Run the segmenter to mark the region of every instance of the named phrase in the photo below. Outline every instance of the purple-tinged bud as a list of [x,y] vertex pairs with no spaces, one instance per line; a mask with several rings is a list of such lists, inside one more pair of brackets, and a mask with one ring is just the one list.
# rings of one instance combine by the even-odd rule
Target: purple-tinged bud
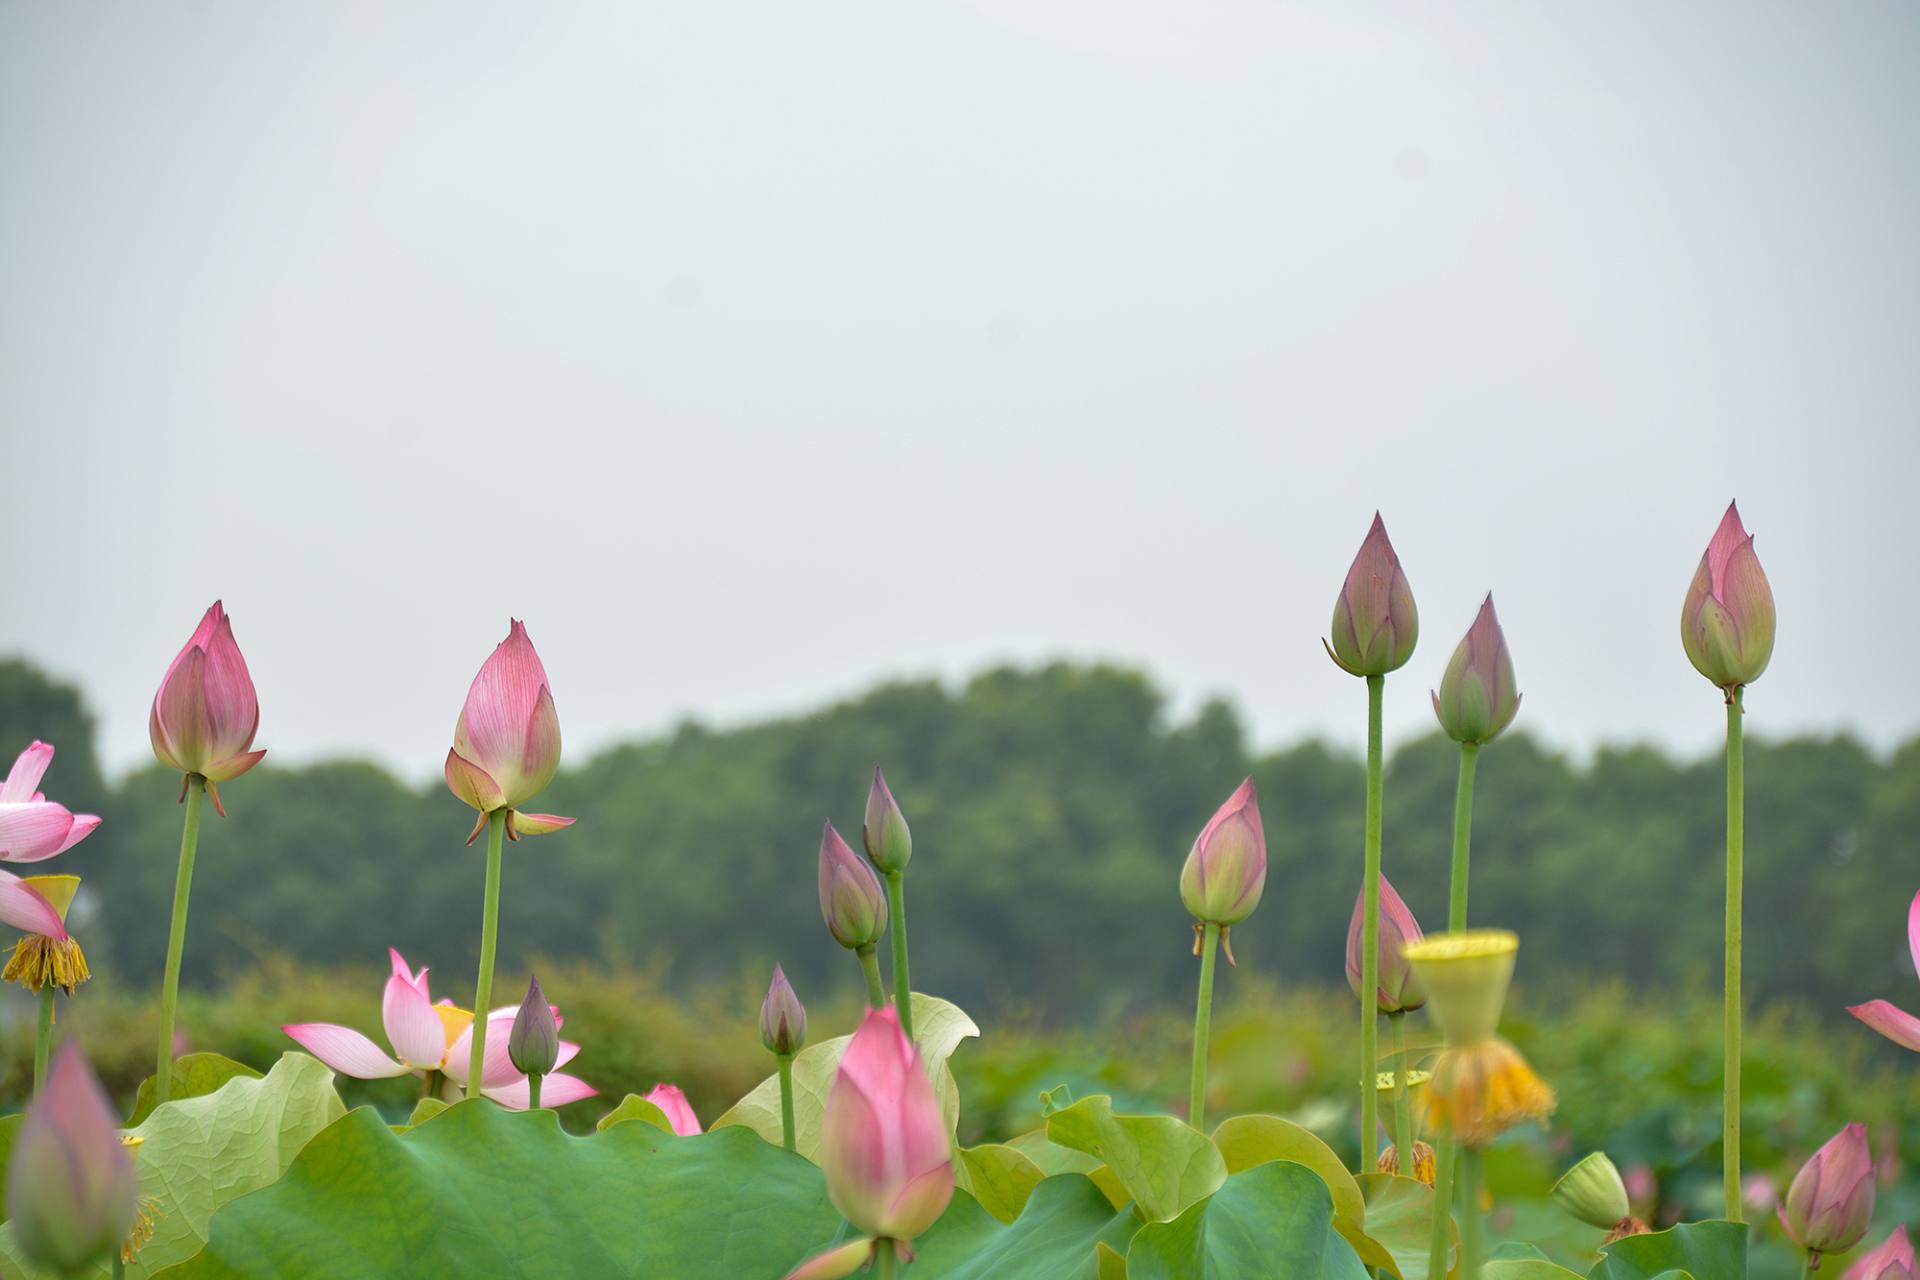
[[1182,899],[1190,913],[1199,921],[1230,926],[1246,918],[1257,906],[1263,892],[1267,866],[1266,843],[1254,783],[1249,776],[1211,818],[1194,842],[1179,879]]
[[874,866],[885,875],[903,871],[910,859],[912,848],[911,834],[903,814],[888,787],[880,768],[876,765],[866,807],[863,834],[866,851]]
[[[1383,874],[1380,879],[1377,1004],[1380,1013],[1393,1014],[1415,1011],[1425,1005],[1426,997],[1404,952],[1407,944],[1423,940],[1424,934],[1418,922]],[[1349,984],[1358,997],[1362,993],[1364,948],[1363,937],[1365,892],[1363,887],[1351,919],[1347,942],[1346,965]]]
[[1458,743],[1485,744],[1500,734],[1513,720],[1523,696],[1517,690],[1512,659],[1489,592],[1471,626],[1449,661],[1438,690],[1431,693],[1434,710],[1445,733]]
[[1703,676],[1729,692],[1758,678],[1766,669],[1774,646],[1776,617],[1772,592],[1753,549],[1753,538],[1745,531],[1735,504],[1730,504],[1696,571],[1683,603],[1681,638],[1690,661]]
[[1875,1200],[1874,1172],[1865,1126],[1852,1122],[1831,1139],[1798,1171],[1777,1211],[1780,1222],[1790,1238],[1801,1247],[1822,1255],[1848,1250],[1863,1237],[1872,1217]]
[[1412,594],[1378,512],[1352,565],[1334,608],[1328,653],[1341,668],[1357,676],[1383,675],[1401,667],[1411,658],[1418,636],[1418,617]]
[[771,983],[761,1008],[760,1019],[760,1033],[764,1048],[777,1055],[787,1056],[797,1052],[806,1042],[806,1012],[781,967],[776,964]]
[[1902,1224],[1896,1228],[1880,1246],[1859,1258],[1845,1273],[1843,1280],[1920,1280],[1920,1270],[1906,1225]]
[[77,1046],[71,1041],[62,1047],[40,1096],[28,1110],[12,1149],[7,1185],[7,1209],[20,1250],[35,1265],[60,1274],[75,1273],[104,1261],[120,1244],[134,1224],[138,1193],[137,1175],[117,1131],[115,1118],[105,1093]]
[[559,1053],[558,1024],[553,1007],[545,997],[536,977],[531,978],[526,996],[512,1023],[508,1047],[508,1056],[515,1069],[528,1076],[544,1076],[555,1071]]
[[824,824],[819,854],[819,890],[821,910],[829,932],[844,947],[855,950],[874,946],[887,930],[888,912],[885,892],[873,867],[857,856],[829,822]]

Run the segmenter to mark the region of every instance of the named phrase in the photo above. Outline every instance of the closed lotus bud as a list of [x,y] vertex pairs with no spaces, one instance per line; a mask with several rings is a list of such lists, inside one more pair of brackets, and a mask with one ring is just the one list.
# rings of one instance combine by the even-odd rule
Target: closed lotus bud
[[1490,742],[1512,722],[1520,704],[1512,660],[1489,593],[1473,623],[1455,651],[1443,675],[1439,689],[1431,693],[1434,710],[1445,733],[1456,742],[1478,744]]
[[781,967],[776,964],[771,984],[762,1004],[760,1018],[760,1033],[764,1047],[770,1052],[784,1056],[797,1052],[806,1042],[806,1015],[805,1010]]
[[950,1136],[939,1103],[915,1046],[904,1035],[893,1007],[870,1010],[844,1053],[824,1110],[819,1154],[831,1201],[861,1234],[907,1242],[930,1227],[942,1214],[954,1192],[954,1175]]
[[1846,1126],[1815,1153],[1795,1177],[1777,1211],[1780,1222],[1790,1238],[1801,1247],[1820,1254],[1842,1253],[1863,1238],[1872,1217],[1875,1200],[1874,1172],[1865,1126],[1857,1122]]
[[1193,844],[1179,879],[1182,901],[1197,920],[1229,926],[1246,918],[1257,907],[1263,892],[1267,866],[1264,832],[1254,782],[1249,776],[1209,820]]
[[902,872],[910,860],[912,848],[911,834],[903,814],[895,801],[880,769],[876,765],[866,807],[863,834],[866,851],[874,866],[883,873]]
[[1328,652],[1337,664],[1350,673],[1359,676],[1384,675],[1404,665],[1413,654],[1418,634],[1418,617],[1411,591],[1378,512],[1352,565],[1334,608]]
[[59,1052],[39,1098],[30,1106],[13,1145],[7,1180],[7,1211],[20,1252],[37,1266],[65,1275],[103,1263],[127,1236],[135,1221],[138,1186],[132,1163],[117,1132],[114,1113],[97,1079],[76,1045],[69,1041]]
[[513,1021],[508,1044],[508,1056],[514,1068],[523,1074],[544,1076],[555,1070],[559,1053],[558,1024],[553,1007],[546,999],[536,977],[531,978],[527,994]]
[[[1425,1005],[1426,997],[1403,950],[1408,945],[1425,937],[1416,919],[1383,874],[1380,879],[1377,1004],[1380,1012],[1390,1014],[1411,1012]],[[1349,984],[1357,996],[1362,996],[1364,943],[1364,887],[1356,901],[1347,939],[1346,965]]]
[[1566,1172],[1551,1189],[1552,1198],[1573,1217],[1593,1227],[1610,1230],[1631,1216],[1628,1194],[1618,1169],[1604,1153],[1596,1151],[1585,1157]]
[[643,1099],[657,1106],[667,1118],[674,1133],[680,1136],[692,1136],[700,1134],[702,1130],[697,1115],[681,1089],[673,1084],[659,1083]]
[[1697,670],[1717,686],[1729,691],[1754,681],[1766,670],[1774,646],[1776,616],[1772,592],[1753,549],[1753,538],[1746,533],[1735,504],[1730,504],[1700,563],[1683,602],[1681,634],[1686,653]]
[[510,620],[510,633],[491,654],[473,680],[454,730],[454,742],[444,762],[444,777],[451,792],[481,814],[468,843],[478,836],[490,812],[508,809],[507,832],[510,838],[550,833],[572,824],[574,818],[517,811],[545,788],[556,774],[561,755],[560,725],[545,669],[521,621]]
[[[255,688],[221,602],[215,602],[167,669],[150,709],[150,740],[159,761],[188,775],[200,775],[212,783],[226,782],[254,767],[266,752],[249,750],[258,728],[259,708]],[[210,792],[217,810],[224,813],[216,790]]]
[[1843,1280],[1920,1280],[1920,1265],[1916,1265],[1916,1255],[1905,1224],[1896,1227],[1881,1245],[1861,1257],[1845,1272]]
[[819,855],[819,891],[822,914],[829,932],[844,948],[859,949],[874,946],[887,930],[888,912],[885,891],[871,865],[856,855],[830,823],[824,823]]
[[1514,968],[1519,938],[1509,931],[1487,929],[1437,934],[1406,945],[1405,953],[1432,1006],[1432,1011],[1449,1045],[1466,1045],[1495,1036]]

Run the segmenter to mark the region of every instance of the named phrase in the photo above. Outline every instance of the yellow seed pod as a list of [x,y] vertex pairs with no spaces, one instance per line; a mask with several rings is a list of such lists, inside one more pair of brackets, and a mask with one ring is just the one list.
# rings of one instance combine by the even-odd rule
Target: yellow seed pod
[[1430,1006],[1449,1045],[1463,1046],[1495,1036],[1517,956],[1518,937],[1510,931],[1488,929],[1437,934],[1407,945],[1404,951],[1429,998]]

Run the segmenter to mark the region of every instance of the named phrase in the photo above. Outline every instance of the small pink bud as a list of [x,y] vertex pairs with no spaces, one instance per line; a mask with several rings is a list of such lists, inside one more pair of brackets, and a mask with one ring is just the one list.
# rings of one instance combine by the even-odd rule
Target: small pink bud
[[[1405,954],[1406,944],[1423,939],[1424,933],[1413,915],[1383,874],[1380,880],[1377,1005],[1380,1012],[1389,1014],[1410,1012],[1421,1008],[1426,1003],[1426,997]],[[1347,942],[1346,964],[1349,983],[1356,995],[1361,995],[1364,957],[1363,937],[1365,892],[1363,887],[1351,919]]]
[[70,1041],[61,1048],[40,1096],[28,1110],[13,1146],[7,1181],[7,1210],[20,1251],[36,1265],[61,1274],[81,1271],[103,1261],[125,1238],[134,1221],[138,1191],[137,1177],[116,1129],[116,1120],[105,1093],[76,1044]]
[[824,824],[819,854],[819,890],[821,910],[829,932],[844,948],[857,949],[874,946],[887,929],[888,911],[885,892],[872,866],[857,856],[829,822]]
[[703,1132],[698,1118],[682,1090],[673,1084],[659,1083],[643,1099],[657,1106],[667,1118],[674,1133],[680,1136],[694,1136]]
[[1431,693],[1434,710],[1445,733],[1459,743],[1483,744],[1492,740],[1510,724],[1520,705],[1512,660],[1489,593],[1470,628],[1454,652],[1443,675],[1439,689]]
[[1906,1224],[1896,1227],[1881,1245],[1861,1257],[1845,1272],[1843,1280],[1920,1280],[1920,1264],[1916,1264],[1916,1257]]
[[512,1023],[508,1044],[508,1057],[514,1068],[523,1074],[544,1076],[555,1071],[560,1048],[558,1022],[553,1006],[547,1001],[535,975],[531,978],[526,996]]
[[763,1044],[768,1051],[778,1055],[790,1055],[798,1051],[806,1042],[806,1012],[780,965],[776,964],[771,984],[762,1004],[760,1018],[760,1032]]
[[1264,832],[1253,781],[1249,776],[1206,824],[1192,847],[1181,874],[1180,887],[1183,903],[1197,920],[1229,926],[1246,918],[1257,906],[1263,893],[1267,862]]
[[820,1157],[831,1201],[863,1235],[907,1242],[928,1228],[942,1215],[953,1194],[954,1180],[950,1137],[939,1103],[918,1052],[901,1031],[896,1012],[891,1006],[869,1011],[844,1054],[827,1101],[822,1124]]
[[909,861],[912,850],[911,834],[903,814],[892,794],[880,769],[876,765],[866,807],[863,833],[866,850],[874,866],[884,874],[903,871]]
[[1703,556],[1683,602],[1682,643],[1694,667],[1717,686],[1729,691],[1754,681],[1766,670],[1774,646],[1776,616],[1772,592],[1753,549],[1753,538],[1745,532],[1735,503],[1730,505]]
[[1789,1237],[1803,1248],[1823,1254],[1840,1253],[1852,1247],[1864,1234],[1872,1217],[1875,1200],[1873,1169],[1865,1126],[1856,1122],[1845,1127],[1814,1154],[1796,1175],[1777,1214]]
[[1378,512],[1351,567],[1334,608],[1328,651],[1338,665],[1351,674],[1359,676],[1384,675],[1404,665],[1413,653],[1418,634],[1418,617],[1411,591]]
[[151,707],[149,725],[152,748],[160,762],[190,775],[199,774],[214,783],[225,782],[251,769],[266,752],[249,750],[258,728],[259,710],[256,692],[223,605],[217,600],[206,612],[196,630],[168,668]]
[[[447,786],[457,797],[484,815],[499,809],[517,810],[549,784],[558,769],[561,751],[560,725],[544,667],[522,623],[511,619],[509,635],[490,655],[472,682],[454,731],[454,742],[444,765]],[[510,814],[509,835],[544,834],[571,824],[573,820],[549,814]]]

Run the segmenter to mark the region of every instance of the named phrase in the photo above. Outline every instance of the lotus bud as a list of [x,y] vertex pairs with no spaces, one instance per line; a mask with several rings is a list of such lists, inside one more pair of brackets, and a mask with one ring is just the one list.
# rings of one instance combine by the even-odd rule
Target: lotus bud
[[1815,1153],[1794,1178],[1776,1213],[1789,1238],[1802,1247],[1819,1255],[1847,1251],[1863,1237],[1871,1221],[1875,1200],[1875,1182],[1866,1129],[1860,1122],[1847,1125]]
[[781,967],[776,963],[771,984],[762,1004],[760,1018],[760,1032],[763,1045],[769,1052],[783,1056],[791,1055],[804,1046],[806,1039],[806,1015],[805,1010]]
[[26,929],[0,976],[35,993],[51,983],[71,996],[76,986],[90,979],[90,969],[78,941],[65,931],[65,920],[81,879],[71,875],[42,875],[0,881],[0,919]]
[[866,807],[863,834],[866,851],[874,866],[884,875],[903,871],[910,859],[912,848],[911,834],[903,814],[895,801],[880,769],[876,765]]
[[1415,977],[1424,989],[1448,1044],[1465,1045],[1494,1037],[1514,968],[1518,945],[1518,936],[1506,930],[1471,930],[1430,936],[1404,947]]
[[528,1076],[543,1076],[555,1071],[559,1053],[558,1025],[553,1006],[546,1000],[536,976],[531,978],[527,994],[513,1021],[508,1044],[508,1056],[515,1069]]
[[1858,1259],[1844,1274],[1843,1280],[1920,1280],[1920,1270],[1906,1224],[1896,1227],[1881,1245]]
[[1688,657],[1699,672],[1728,693],[1757,679],[1766,669],[1774,646],[1776,616],[1772,592],[1753,549],[1753,538],[1746,533],[1735,504],[1730,504],[1700,563],[1683,602],[1681,635]]
[[829,822],[824,824],[819,854],[819,888],[821,911],[830,934],[845,948],[857,950],[874,946],[886,931],[889,916],[885,892],[873,868],[855,853]]
[[888,1007],[869,1011],[843,1055],[823,1112],[820,1157],[831,1201],[862,1235],[908,1242],[940,1218],[953,1194],[954,1178],[950,1133],[918,1050],[901,1031],[896,1011]]
[[1551,1191],[1552,1198],[1573,1217],[1593,1227],[1610,1230],[1632,1215],[1626,1188],[1617,1168],[1603,1152],[1596,1151],[1581,1159],[1557,1181]]
[[[1380,879],[1377,1001],[1379,1012],[1399,1015],[1416,1010],[1425,1005],[1426,997],[1403,950],[1407,944],[1420,941],[1424,936],[1419,924],[1401,898],[1383,875]],[[1357,900],[1347,939],[1346,965],[1349,984],[1357,996],[1362,995],[1364,902],[1364,888]]]
[[7,1210],[20,1251],[34,1265],[59,1274],[74,1273],[104,1262],[128,1235],[135,1221],[138,1186],[132,1163],[117,1132],[114,1113],[94,1073],[74,1042],[62,1046],[39,1098],[30,1106],[13,1145],[7,1180]]
[[657,1106],[667,1118],[674,1133],[681,1137],[699,1135],[702,1131],[697,1115],[681,1089],[672,1084],[659,1083],[643,1099]]
[[510,839],[550,833],[573,824],[574,818],[521,811],[521,806],[545,789],[557,772],[561,751],[560,724],[545,670],[522,622],[511,620],[509,635],[493,651],[473,680],[454,730],[454,743],[444,763],[445,780],[452,793],[480,813],[467,842],[473,844],[493,811],[506,808],[506,834]]
[[1418,617],[1411,591],[1378,513],[1351,567],[1334,608],[1328,652],[1338,666],[1356,676],[1384,675],[1404,665],[1413,653],[1418,634]]
[[1470,628],[1454,652],[1443,675],[1439,690],[1430,692],[1434,710],[1445,733],[1457,742],[1479,745],[1492,741],[1512,722],[1520,704],[1511,657],[1489,593]]
[[258,728],[259,710],[255,688],[221,602],[216,601],[168,668],[151,706],[149,727],[152,747],[160,762],[183,772],[182,797],[187,783],[195,774],[205,779],[216,811],[225,816],[216,785],[241,775],[257,764],[266,752],[249,750]]
[[1230,926],[1246,918],[1257,907],[1263,892],[1267,866],[1266,846],[1255,786],[1249,776],[1209,820],[1193,844],[1180,876],[1181,897],[1189,912],[1200,922]]

